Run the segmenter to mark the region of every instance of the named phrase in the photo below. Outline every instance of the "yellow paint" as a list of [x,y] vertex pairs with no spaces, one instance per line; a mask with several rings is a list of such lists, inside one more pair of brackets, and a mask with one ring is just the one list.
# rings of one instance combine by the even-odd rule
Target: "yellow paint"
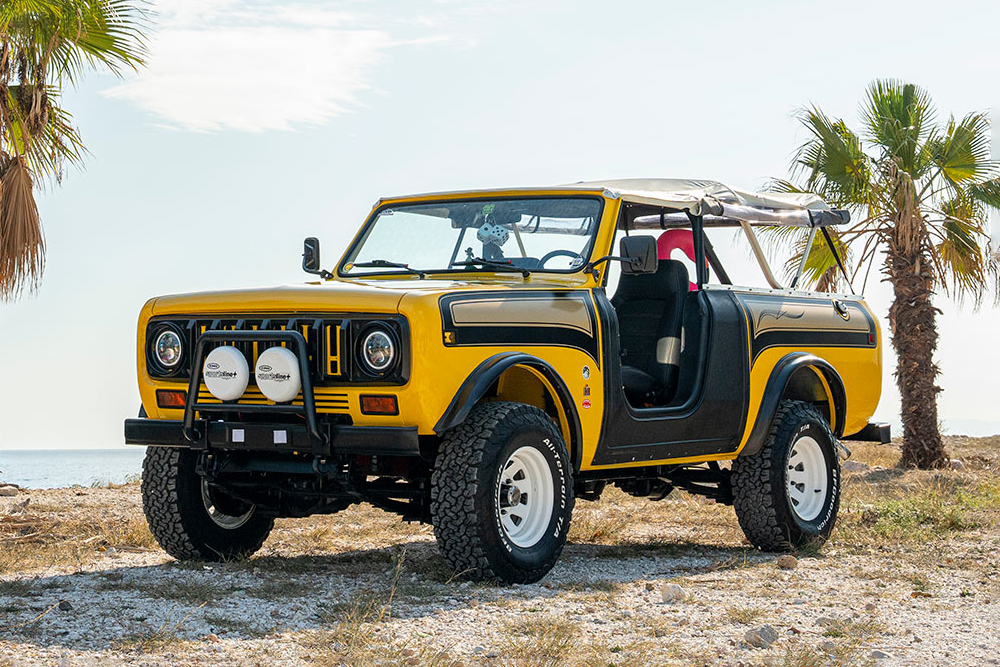
[[[856,433],[866,426],[880,399],[882,370],[881,335],[879,335],[877,347],[868,349],[823,347],[807,348],[777,347],[767,349],[759,355],[751,371],[750,382],[750,409],[740,448],[746,444],[758,412],[766,383],[776,363],[787,354],[798,351],[808,352],[830,363],[839,374],[844,384],[846,396],[846,408],[844,430],[845,436]],[[828,397],[831,402],[829,386],[825,386]]]
[[822,371],[814,367],[809,367],[817,378],[822,387],[827,399],[827,408],[830,419],[829,424],[832,430],[836,433],[837,427],[837,413],[836,406],[833,394],[825,375]]
[[504,372],[498,383],[497,396],[499,400],[524,403],[546,411],[546,397],[555,407],[556,413],[555,417],[560,429],[561,434],[572,457],[572,442],[570,421],[555,389],[547,378],[535,368],[524,366],[515,366]]
[[[560,404],[553,386],[534,369],[519,368],[503,381],[501,396],[529,396],[531,401],[542,401],[538,392],[548,392],[555,404],[559,426],[568,444],[570,439],[568,410],[576,410],[582,427],[581,458],[584,469],[590,469],[600,436],[605,403],[603,362],[578,349],[554,346],[456,346],[450,332],[443,335],[439,299],[445,295],[468,291],[504,293],[529,289],[579,289],[593,305],[593,289],[600,287],[604,266],[597,275],[536,273],[524,278],[517,274],[480,272],[431,275],[425,281],[413,276],[341,278],[298,285],[164,296],[145,303],[137,327],[137,363],[139,391],[148,416],[153,419],[181,419],[183,411],[157,408],[155,394],[157,388],[187,389],[187,382],[151,379],[147,372],[144,348],[146,328],[150,318],[169,315],[179,317],[227,316],[264,317],[273,314],[324,314],[387,313],[403,315],[408,322],[411,357],[408,383],[402,386],[378,389],[398,396],[399,415],[362,415],[358,396],[373,389],[346,385],[316,389],[318,411],[348,412],[355,425],[416,426],[420,434],[429,435],[466,378],[485,359],[499,353],[520,349],[544,360],[553,367],[570,391],[572,406]],[[877,405],[881,386],[881,339],[877,349],[818,348],[805,350],[829,361],[843,378],[848,397],[845,433],[862,429]],[[750,373],[750,408],[741,446],[745,443],[756,415],[766,381],[778,360],[795,348],[771,348],[759,355]],[[620,201],[607,198],[590,259],[611,254]],[[340,349],[339,328],[324,331],[330,353],[324,361],[331,372],[342,373],[343,357],[354,352]],[[735,457],[731,453],[657,461],[642,461],[606,467],[623,468],[655,464],[721,460]],[[440,194],[387,200],[393,204],[441,199]],[[499,196],[540,195],[538,191],[508,190],[489,194]],[[555,189],[544,194],[578,196],[580,191]],[[248,400],[267,401],[250,392]],[[483,196],[473,192],[456,198]],[[598,349],[603,349],[606,341],[598,340]],[[584,379],[584,368],[589,369],[589,378]],[[596,336],[602,336],[598,320]],[[582,407],[587,398],[591,407]]]

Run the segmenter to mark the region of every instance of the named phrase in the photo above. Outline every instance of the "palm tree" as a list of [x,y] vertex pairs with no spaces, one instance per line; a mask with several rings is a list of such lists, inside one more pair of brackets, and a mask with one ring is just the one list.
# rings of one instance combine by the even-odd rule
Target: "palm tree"
[[119,76],[125,69],[135,69],[144,63],[145,45],[143,30],[148,26],[147,13],[138,0],[3,0],[0,4],[0,301],[13,299],[37,287],[43,271],[45,245],[32,186],[37,179],[60,180],[66,164],[80,164],[86,150],[68,112],[58,104],[61,87],[74,84],[86,69],[107,70]]
[[[831,118],[814,106],[800,111],[799,119],[810,135],[808,141],[798,149],[792,162],[791,179],[774,181],[776,190],[817,192],[835,207],[851,209],[855,221],[834,235],[834,241],[855,276],[864,271],[865,281],[876,258],[895,294],[889,313],[892,343],[897,356],[896,380],[901,396],[903,441],[902,467],[939,468],[948,463],[938,425],[936,376],[940,373],[933,359],[938,339],[933,295],[938,291],[979,304],[987,294],[997,294],[998,258],[989,245],[989,214],[1000,207],[1000,163],[991,160],[989,115],[979,111],[938,123],[930,96],[918,86],[894,80],[878,80],[869,85],[862,105],[860,132],[852,131],[843,120]],[[805,276],[822,289],[833,289],[838,281],[837,265],[827,245],[817,236]],[[805,242],[798,241],[800,257]],[[794,256],[788,266],[798,266]]]

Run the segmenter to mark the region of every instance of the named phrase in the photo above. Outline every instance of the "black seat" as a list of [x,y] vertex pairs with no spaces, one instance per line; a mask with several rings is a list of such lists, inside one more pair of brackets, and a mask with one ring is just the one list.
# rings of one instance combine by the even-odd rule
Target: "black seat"
[[676,389],[681,348],[682,308],[688,289],[688,273],[684,264],[675,260],[660,260],[657,271],[650,274],[622,274],[618,288],[612,300],[619,322],[620,344],[622,352],[622,378],[626,396],[633,406],[640,407],[664,404],[670,400]]

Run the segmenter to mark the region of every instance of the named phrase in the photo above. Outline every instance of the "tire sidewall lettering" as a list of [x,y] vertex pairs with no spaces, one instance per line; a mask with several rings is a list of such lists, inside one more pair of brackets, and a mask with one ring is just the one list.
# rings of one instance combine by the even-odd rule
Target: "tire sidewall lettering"
[[782,486],[782,494],[792,520],[806,533],[819,535],[825,533],[836,516],[840,483],[839,468],[836,461],[836,451],[829,430],[825,425],[810,420],[803,423],[794,430],[784,454],[785,465],[782,470],[787,470],[787,461],[794,447],[796,441],[806,436],[811,437],[819,443],[824,455],[827,469],[827,475],[828,489],[823,508],[819,516],[811,521],[802,520],[793,510],[787,490],[787,480]]
[[[565,465],[560,450],[561,443],[554,438],[539,434],[532,428],[519,429],[512,432],[505,446],[500,449],[494,467],[496,472],[492,477],[492,483],[488,489],[492,518],[493,533],[502,545],[509,558],[515,561],[530,561],[546,551],[545,542],[561,540],[569,529],[566,511],[569,499],[569,488]],[[550,471],[553,475],[553,484],[556,495],[553,515],[550,519],[550,525],[538,543],[526,548],[517,546],[510,541],[502,525],[499,510],[496,505],[495,498],[502,481],[503,466],[514,451],[525,445],[532,446],[544,455],[550,467]]]

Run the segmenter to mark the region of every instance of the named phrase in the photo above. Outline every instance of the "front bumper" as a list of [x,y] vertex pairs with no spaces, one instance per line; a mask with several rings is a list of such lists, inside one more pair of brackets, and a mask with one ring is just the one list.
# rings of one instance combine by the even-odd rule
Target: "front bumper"
[[[419,439],[416,427],[363,427],[329,424],[318,420],[308,363],[309,354],[303,334],[293,330],[213,330],[203,332],[196,342],[183,420],[129,419],[125,421],[125,440],[127,444],[179,447],[203,450],[218,450],[313,454],[321,457],[336,454],[352,454],[420,456]],[[302,405],[278,404],[253,405],[225,403],[202,403],[197,399],[201,385],[204,359],[208,346],[213,343],[231,344],[235,343],[281,343],[296,352],[301,380]],[[261,420],[246,422],[232,419],[234,412],[261,416]],[[286,423],[291,416],[299,416],[301,422]],[[268,422],[276,417],[280,421]]]
[[199,437],[191,441],[184,434],[185,423],[180,420],[159,420],[138,418],[125,420],[124,431],[126,444],[220,450],[307,453],[325,456],[333,454],[358,454],[404,456],[420,456],[419,440],[416,427],[387,427],[320,425],[325,437],[318,440],[310,435],[308,427],[302,425],[251,423],[224,421],[195,420],[194,426]]

